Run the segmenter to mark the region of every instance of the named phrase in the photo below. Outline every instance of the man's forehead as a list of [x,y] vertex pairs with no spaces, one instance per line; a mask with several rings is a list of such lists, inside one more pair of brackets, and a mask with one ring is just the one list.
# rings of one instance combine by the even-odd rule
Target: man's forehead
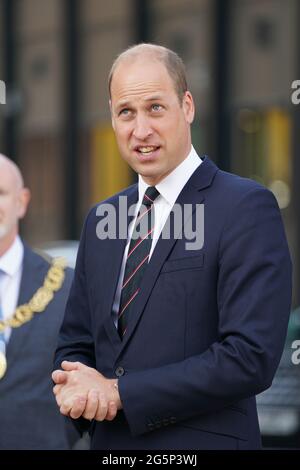
[[174,92],[174,96],[176,94],[174,84],[168,73],[164,68],[155,70],[147,64],[147,69],[149,73],[142,68],[140,69],[126,69],[126,67],[118,70],[112,82],[111,91],[111,98],[114,104],[126,103],[129,100],[138,100],[147,102],[154,100],[161,100],[170,96],[170,93]]
[[1,186],[10,187],[8,188],[15,189],[20,188],[24,185],[23,184],[22,178],[14,164],[9,161],[9,160],[4,158],[0,158],[0,180]]
[[1,187],[12,187],[16,186],[16,180],[14,177],[14,176],[8,167],[0,164],[0,183]]
[[166,81],[170,81],[171,78],[165,64],[155,58],[152,61],[151,58],[139,58],[135,60],[125,60],[121,62],[118,65],[115,70],[112,79],[111,88],[113,89],[120,86],[125,86],[128,84],[138,82],[145,83],[153,81],[159,83],[163,80]]

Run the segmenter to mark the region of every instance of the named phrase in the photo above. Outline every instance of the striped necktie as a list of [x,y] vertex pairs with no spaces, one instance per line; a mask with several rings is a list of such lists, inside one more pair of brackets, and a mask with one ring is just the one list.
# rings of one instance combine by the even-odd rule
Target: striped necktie
[[149,260],[150,253],[154,228],[154,201],[159,195],[158,190],[154,187],[148,187],[144,195],[141,207],[137,216],[130,243],[125,268],[124,278],[121,292],[121,296],[118,319],[118,329],[121,339],[126,332],[127,326],[130,319],[130,313],[134,307],[134,301],[140,290],[140,284]]

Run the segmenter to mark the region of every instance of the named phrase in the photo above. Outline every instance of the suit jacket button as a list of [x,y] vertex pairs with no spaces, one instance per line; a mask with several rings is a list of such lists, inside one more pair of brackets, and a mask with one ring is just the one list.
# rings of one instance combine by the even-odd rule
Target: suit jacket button
[[120,366],[116,368],[115,373],[116,376],[119,377],[123,376],[125,373],[125,371],[123,367]]

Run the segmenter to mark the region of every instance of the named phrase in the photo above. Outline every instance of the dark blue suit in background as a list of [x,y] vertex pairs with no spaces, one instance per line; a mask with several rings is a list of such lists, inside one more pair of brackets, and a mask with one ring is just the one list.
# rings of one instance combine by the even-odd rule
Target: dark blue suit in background
[[[148,265],[125,337],[121,342],[112,317],[112,307],[126,240],[99,240],[96,235],[97,217],[95,208],[89,213],[83,231],[74,279],[61,332],[55,367],[59,367],[62,359],[77,360],[97,369],[108,378],[119,377],[119,388],[124,410],[111,422],[93,422],[91,428],[93,449],[254,449],[260,447],[260,437],[254,396],[270,386],[282,353],[290,311],[291,289],[291,263],[279,209],[273,195],[257,183],[219,170],[209,159],[205,158],[183,189],[177,200],[179,204],[204,204],[205,219],[203,248],[195,251],[186,251],[186,239],[159,240]],[[138,200],[137,184],[120,193],[128,197],[128,207]],[[119,194],[108,200],[118,210]],[[83,426],[88,423],[78,419],[79,424]]]
[[[61,289],[54,296],[53,300],[49,303],[44,312],[36,313],[32,319],[18,328],[13,329],[6,349],[8,367],[5,375],[0,381],[0,449],[69,449],[78,437],[74,431],[60,414],[56,404],[52,389],[51,373],[54,353],[72,278],[72,271],[67,268],[65,279]],[[21,281],[18,305],[28,303],[37,290],[42,286],[50,265],[45,259],[25,245],[22,277]]]

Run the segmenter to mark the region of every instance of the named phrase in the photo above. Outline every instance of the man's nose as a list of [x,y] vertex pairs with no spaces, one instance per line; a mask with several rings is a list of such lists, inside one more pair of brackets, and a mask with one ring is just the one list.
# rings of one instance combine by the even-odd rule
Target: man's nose
[[141,140],[145,140],[148,137],[153,133],[150,123],[149,119],[145,116],[139,115],[140,116],[136,116],[134,128],[133,132],[133,136],[137,139]]

